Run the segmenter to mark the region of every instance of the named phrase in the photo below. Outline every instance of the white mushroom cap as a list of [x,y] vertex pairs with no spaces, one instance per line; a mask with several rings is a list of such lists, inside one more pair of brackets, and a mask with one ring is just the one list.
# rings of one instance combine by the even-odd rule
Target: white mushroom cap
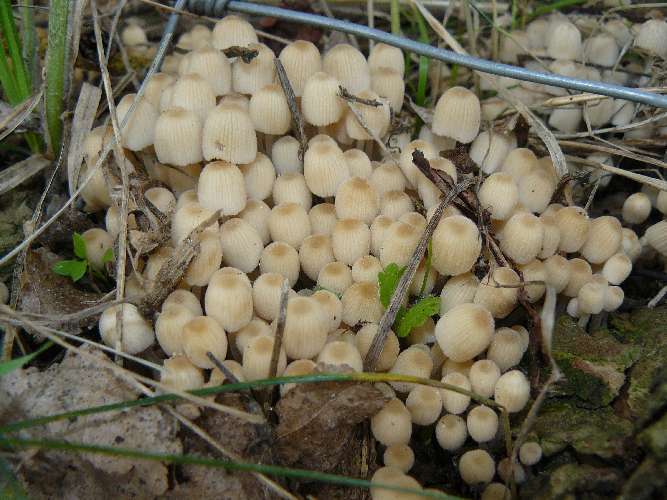
[[211,210],[220,210],[223,216],[237,215],[245,208],[246,202],[245,182],[242,174],[237,166],[226,161],[215,161],[207,164],[200,174],[197,190],[198,202],[205,208]]
[[355,95],[370,88],[370,69],[366,59],[360,51],[348,44],[338,44],[325,53],[322,62],[322,66],[324,71],[338,79],[345,88],[351,93]]
[[203,127],[202,149],[204,157],[207,161],[218,159],[238,164],[250,163],[257,157],[257,140],[255,130],[251,119],[247,111],[236,105],[224,103],[216,107],[211,106]]
[[[131,117],[121,131],[121,135],[124,147],[134,151],[138,151],[153,144],[155,133],[155,127],[158,117],[157,109],[146,99],[141,99],[137,103]],[[136,98],[136,94],[126,94],[119,102],[116,109],[119,125],[121,126],[131,106]]]
[[321,70],[322,63],[319,49],[313,43],[303,40],[297,40],[286,45],[280,53],[279,58],[283,65],[296,97],[301,97],[307,80],[313,74]]
[[256,43],[258,39],[254,29],[250,23],[241,17],[233,15],[227,15],[215,24],[212,35],[212,39],[214,47],[220,50],[226,49],[232,46],[246,46],[252,43]]
[[243,94],[253,94],[265,86],[273,83],[276,77],[274,61],[275,55],[271,49],[262,43],[250,43],[247,48],[259,52],[257,56],[247,63],[241,60],[237,59],[232,66],[232,81],[234,91]]
[[231,92],[232,82],[232,67],[226,56],[221,51],[209,47],[198,49],[185,55],[181,60],[179,64],[179,75],[197,74],[208,82],[216,96],[228,94]]
[[478,134],[481,120],[481,111],[479,99],[474,93],[462,87],[452,87],[441,96],[437,102],[433,119],[432,129],[435,134],[452,138],[463,143],[471,143]]

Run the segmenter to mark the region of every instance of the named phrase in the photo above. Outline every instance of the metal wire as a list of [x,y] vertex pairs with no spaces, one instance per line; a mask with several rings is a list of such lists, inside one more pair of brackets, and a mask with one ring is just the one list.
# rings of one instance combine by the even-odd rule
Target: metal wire
[[243,1],[215,0],[187,0],[185,9],[194,13],[211,17],[222,17],[229,11],[259,16],[265,16],[342,32],[392,45],[408,51],[434,59],[467,67],[479,71],[526,81],[617,98],[667,109],[667,96],[646,92],[639,89],[601,82],[567,77],[555,74],[532,71],[525,68],[496,62],[470,56],[460,55],[448,50],[428,45],[362,25],[339,20],[313,14]]

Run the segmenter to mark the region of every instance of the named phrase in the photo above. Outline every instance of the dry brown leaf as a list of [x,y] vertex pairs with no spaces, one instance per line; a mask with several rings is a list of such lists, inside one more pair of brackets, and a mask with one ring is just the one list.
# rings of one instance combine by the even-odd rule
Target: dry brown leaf
[[326,382],[313,384],[300,384],[286,394],[275,406],[280,422],[277,428],[276,453],[282,463],[309,468],[315,470],[330,471],[336,467],[351,447],[356,425],[378,412],[388,400],[380,391],[370,384],[358,382]]
[[[56,274],[52,270],[53,265],[63,259],[44,247],[34,251],[29,251],[26,257],[25,268],[21,277],[18,309],[22,311],[54,316],[76,313],[99,303],[104,294],[83,291],[77,288],[70,279]],[[90,326],[96,323],[98,317],[94,315],[81,319],[75,324],[61,325],[61,328],[72,331],[85,326]]]

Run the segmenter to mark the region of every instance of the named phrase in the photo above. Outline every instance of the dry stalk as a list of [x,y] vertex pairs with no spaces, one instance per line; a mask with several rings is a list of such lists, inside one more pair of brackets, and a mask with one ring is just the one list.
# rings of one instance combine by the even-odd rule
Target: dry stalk
[[277,369],[282,342],[287,313],[287,308],[290,288],[288,280],[284,279],[281,287],[279,307],[279,313],[277,319],[272,354],[270,362],[269,374],[269,378],[274,378],[277,374]]
[[[350,111],[352,112],[356,119],[365,131],[380,148],[384,155],[389,158],[396,160],[395,154],[391,152],[373,130],[370,129],[361,115],[357,109],[355,109],[354,104],[348,100],[346,103]],[[352,95],[344,87],[340,87],[342,92],[343,92],[347,95]]]
[[189,265],[192,260],[197,254],[199,250],[199,236],[207,227],[218,220],[220,211],[216,211],[189,233],[189,234],[178,246],[171,257],[166,260],[159,270],[151,288],[147,292],[138,305],[142,314],[149,314],[153,311],[158,309],[167,297],[176,287],[181,280]]
[[378,107],[382,106],[382,102],[375,99],[370,99],[362,98],[352,94],[344,87],[341,84],[339,87],[338,96],[348,102],[352,102],[373,107]]
[[304,122],[296,102],[294,91],[281,61],[275,57],[274,62],[279,80],[287,100],[291,115],[293,124],[293,128],[297,137],[296,138],[300,144],[299,151],[299,160],[303,161],[304,154],[307,148],[307,139],[304,130]]
[[616,167],[592,160],[571,155],[566,155],[566,159],[572,162],[586,165],[609,172],[613,174],[621,176],[643,184],[648,185],[660,190],[667,191],[667,182],[663,180],[654,178]]
[[126,369],[93,353],[83,350],[65,341],[41,325],[29,320],[16,311],[4,305],[0,305],[0,316],[18,319],[24,327],[36,330],[40,334],[55,343],[82,356],[94,360],[100,367],[108,369],[116,376],[125,381],[133,384],[137,381],[154,387],[165,393],[171,393],[196,405],[214,409],[251,423],[259,424],[263,423],[264,419],[232,407],[216,403],[190,393],[170,388],[155,380],[143,376]]
[[644,155],[641,155],[619,149],[578,141],[558,140],[559,144],[567,148],[601,152],[607,153],[612,155],[624,157],[662,168],[667,168],[667,163]]

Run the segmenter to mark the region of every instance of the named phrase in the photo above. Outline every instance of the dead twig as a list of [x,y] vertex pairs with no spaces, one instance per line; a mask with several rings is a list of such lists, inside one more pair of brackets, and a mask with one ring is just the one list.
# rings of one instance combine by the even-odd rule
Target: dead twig
[[382,106],[382,102],[375,99],[368,99],[359,97],[352,94],[345,88],[341,84],[339,87],[338,96],[348,102],[352,102],[360,104],[374,107],[378,107]]
[[251,62],[258,54],[258,50],[254,49],[250,49],[246,47],[236,46],[232,46],[223,50],[223,52],[227,58],[240,58],[246,64]]
[[275,57],[274,62],[280,83],[287,100],[291,115],[293,124],[293,128],[297,137],[296,138],[300,144],[298,157],[300,161],[303,161],[304,154],[307,148],[307,139],[304,130],[304,122],[296,102],[294,91],[281,61]]
[[277,369],[282,342],[287,313],[287,308],[290,288],[288,280],[284,278],[281,288],[279,307],[279,312],[276,324],[276,329],[269,371],[269,378],[274,378],[277,374]]
[[219,211],[217,211],[193,229],[190,233],[178,246],[171,257],[165,261],[158,272],[156,277],[151,287],[138,305],[141,312],[147,315],[153,311],[158,309],[166,298],[176,287],[182,278],[192,260],[197,254],[199,250],[199,236],[207,227],[217,221],[219,217]]

